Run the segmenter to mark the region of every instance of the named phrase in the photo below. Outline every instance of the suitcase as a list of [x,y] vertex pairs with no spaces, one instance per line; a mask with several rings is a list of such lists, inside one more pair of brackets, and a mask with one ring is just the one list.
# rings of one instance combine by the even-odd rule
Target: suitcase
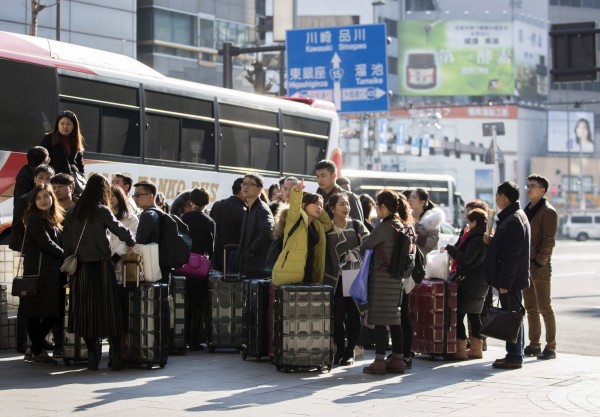
[[156,363],[162,368],[167,364],[170,345],[170,315],[168,297],[168,284],[158,283],[140,283],[139,287],[129,292],[128,319],[128,326],[123,349],[125,363],[129,365],[144,365],[150,370]]
[[186,306],[186,277],[172,275],[170,281],[170,292],[169,296],[170,316],[170,354],[179,355],[186,355],[186,330],[185,326],[186,322],[185,314]]
[[211,323],[211,329],[208,347],[210,352],[214,353],[215,349],[220,348],[231,348],[241,350],[243,341],[242,338],[242,318],[243,294],[242,281],[232,282],[227,282],[223,279],[223,275],[214,273],[209,276]]
[[287,372],[298,369],[314,369],[321,370],[325,368],[330,371],[333,364],[333,311],[332,307],[333,295],[333,290],[332,286],[314,285],[281,285],[275,289],[274,312],[274,363],[277,369]]
[[238,258],[237,254],[238,246],[237,244],[228,244],[224,245],[223,268],[223,279],[226,281],[231,282],[240,281],[239,273]]
[[259,362],[263,356],[269,356],[268,336],[269,338],[268,323],[269,291],[271,284],[271,279],[255,279],[243,281],[242,334],[243,332],[242,357],[245,361],[248,355],[255,357]]
[[68,332],[69,310],[70,300],[69,293],[69,289],[67,286],[65,299],[64,322],[63,321],[64,329],[63,361],[66,366],[70,366],[73,362],[83,362],[88,360],[88,354],[87,347],[83,338],[73,333]]
[[424,279],[421,283],[416,285],[411,294],[411,308],[410,315],[413,328],[412,350],[416,353],[426,354],[434,357],[456,352],[457,293],[457,283],[439,279]]

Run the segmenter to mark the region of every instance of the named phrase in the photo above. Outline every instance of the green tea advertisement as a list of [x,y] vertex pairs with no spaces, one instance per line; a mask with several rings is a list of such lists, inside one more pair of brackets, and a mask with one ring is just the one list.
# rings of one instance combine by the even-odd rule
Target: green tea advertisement
[[401,21],[398,28],[400,93],[406,95],[512,95],[515,88],[514,77],[513,36],[512,23],[507,21],[472,21],[464,20],[440,21]]

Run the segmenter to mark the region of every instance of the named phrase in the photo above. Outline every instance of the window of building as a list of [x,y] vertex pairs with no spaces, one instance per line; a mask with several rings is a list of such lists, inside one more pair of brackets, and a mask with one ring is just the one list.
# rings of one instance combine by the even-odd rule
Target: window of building
[[393,75],[397,75],[398,73],[398,57],[388,56],[388,73]]
[[[138,39],[142,41],[145,40],[156,40],[191,46],[197,46],[198,31],[197,17],[194,15],[182,13],[156,8],[141,7],[138,12]],[[148,52],[159,53],[189,58],[195,58],[194,53],[176,48],[169,48],[161,46],[156,46],[152,48],[145,46],[140,46],[140,52],[144,53]]]
[[436,11],[434,0],[406,0],[406,11]]
[[384,19],[384,22],[386,26],[386,31],[388,36],[393,36],[391,37],[397,38],[398,29],[397,31],[398,22],[395,20],[388,19]]

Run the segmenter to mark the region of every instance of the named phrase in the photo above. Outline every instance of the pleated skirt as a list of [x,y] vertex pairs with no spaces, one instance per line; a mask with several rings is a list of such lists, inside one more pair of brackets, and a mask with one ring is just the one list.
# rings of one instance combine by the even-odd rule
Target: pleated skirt
[[105,337],[121,335],[123,330],[122,318],[123,314],[117,290],[117,284],[114,267],[110,261],[103,261],[99,262],[79,262],[78,268],[75,275],[71,280],[69,321],[68,325],[69,331],[84,337]]

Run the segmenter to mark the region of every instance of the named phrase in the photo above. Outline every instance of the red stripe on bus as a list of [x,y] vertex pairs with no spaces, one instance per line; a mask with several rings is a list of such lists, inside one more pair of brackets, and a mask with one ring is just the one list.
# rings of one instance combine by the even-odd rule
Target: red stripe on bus
[[11,195],[15,184],[16,177],[19,171],[27,162],[26,155],[25,153],[11,152],[5,163],[0,167],[0,194],[6,196],[7,191],[11,190]]

